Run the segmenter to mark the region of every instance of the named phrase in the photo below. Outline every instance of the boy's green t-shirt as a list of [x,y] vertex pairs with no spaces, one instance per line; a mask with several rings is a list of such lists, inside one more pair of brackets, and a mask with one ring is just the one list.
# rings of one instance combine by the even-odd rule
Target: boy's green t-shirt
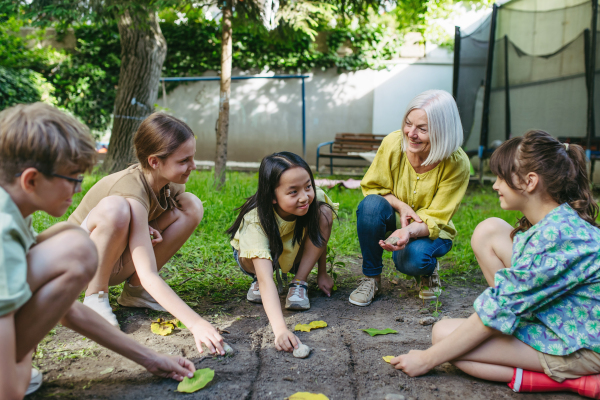
[[0,317],[18,309],[28,301],[32,294],[27,281],[27,253],[36,240],[36,235],[32,227],[32,215],[24,219],[17,206],[6,191],[0,186],[0,232],[1,236],[0,249]]

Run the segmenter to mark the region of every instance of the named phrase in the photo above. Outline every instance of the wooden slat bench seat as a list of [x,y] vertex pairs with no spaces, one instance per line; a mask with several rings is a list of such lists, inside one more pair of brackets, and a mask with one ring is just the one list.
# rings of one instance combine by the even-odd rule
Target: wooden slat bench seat
[[[330,173],[333,174],[333,159],[365,160],[360,155],[351,155],[348,153],[353,153],[377,151],[383,139],[386,135],[369,134],[337,133],[334,141],[326,142],[319,144],[317,148],[316,166],[318,171],[320,158],[329,158],[330,162]],[[321,147],[329,146],[329,152],[321,152]]]

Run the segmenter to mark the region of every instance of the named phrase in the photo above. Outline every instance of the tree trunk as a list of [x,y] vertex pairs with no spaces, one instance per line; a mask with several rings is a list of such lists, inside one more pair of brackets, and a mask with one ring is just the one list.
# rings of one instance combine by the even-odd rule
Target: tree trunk
[[230,97],[232,62],[232,7],[231,0],[226,0],[222,13],[221,73],[219,113],[217,125],[217,143],[215,161],[215,176],[214,180],[216,189],[220,189],[224,186],[226,177],[227,145],[229,122]]
[[157,12],[141,13],[131,13],[125,10],[118,18],[118,26],[121,44],[121,64],[117,94],[115,102],[113,126],[107,155],[104,165],[105,171],[111,173],[124,169],[135,160],[132,140],[134,134],[141,123],[153,110],[158,94],[161,71],[167,50],[167,45],[159,25]]

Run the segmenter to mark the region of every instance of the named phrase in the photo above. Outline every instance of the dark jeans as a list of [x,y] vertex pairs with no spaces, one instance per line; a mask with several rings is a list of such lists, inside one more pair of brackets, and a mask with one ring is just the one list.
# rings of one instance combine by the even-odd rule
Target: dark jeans
[[[395,231],[396,227],[395,211],[386,199],[378,195],[369,195],[360,202],[357,211],[357,228],[359,241],[363,258],[363,275],[368,276],[376,276],[381,274],[383,268],[382,261],[383,250],[379,244],[379,240],[385,240],[386,232]],[[428,276],[432,274],[437,264],[437,258],[442,256],[449,252],[452,247],[452,240],[439,238],[432,240],[427,237],[421,237],[410,241],[404,249],[393,252],[393,260],[397,270],[411,276]]]

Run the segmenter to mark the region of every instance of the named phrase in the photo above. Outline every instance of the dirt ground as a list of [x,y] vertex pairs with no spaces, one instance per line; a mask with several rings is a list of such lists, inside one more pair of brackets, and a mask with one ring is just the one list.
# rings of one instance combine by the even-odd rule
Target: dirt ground
[[[425,310],[412,281],[400,280],[397,285],[387,281],[375,301],[368,307],[354,307],[347,300],[360,273],[360,259],[348,260],[352,271],[343,275],[341,288],[329,299],[315,287],[314,276],[311,277],[309,292],[312,308],[304,312],[283,312],[290,330],[298,323],[325,320],[329,327],[308,332],[297,332],[298,338],[314,350],[307,359],[296,359],[290,354],[276,351],[273,344],[273,335],[262,306],[246,302],[245,297],[220,305],[207,304],[197,309],[204,318],[210,313],[210,321],[228,333],[222,334],[237,352],[233,357],[202,358],[196,350],[191,334],[184,329],[164,338],[150,332],[151,317],[145,310],[122,308],[116,312],[123,330],[138,341],[160,352],[183,355],[193,361],[197,368],[211,368],[215,370],[215,378],[207,387],[193,394],[176,393],[177,382],[154,377],[136,364],[101,347],[61,326],[42,346],[44,357],[35,361],[44,374],[44,385],[30,399],[53,397],[73,399],[212,399],[284,399],[294,393],[301,391],[325,394],[329,399],[384,399],[387,394],[399,394],[408,399],[518,399],[539,400],[578,399],[577,395],[565,393],[551,394],[515,394],[504,384],[491,383],[467,376],[450,364],[442,364],[423,377],[409,378],[382,360],[382,356],[402,354],[412,349],[425,349],[429,346],[432,326],[421,326],[418,321],[432,312]],[[473,311],[472,302],[485,287],[448,285],[440,300],[443,304],[440,317],[447,316],[454,318],[468,317]],[[372,337],[360,330],[365,328],[394,329],[399,333]]]

